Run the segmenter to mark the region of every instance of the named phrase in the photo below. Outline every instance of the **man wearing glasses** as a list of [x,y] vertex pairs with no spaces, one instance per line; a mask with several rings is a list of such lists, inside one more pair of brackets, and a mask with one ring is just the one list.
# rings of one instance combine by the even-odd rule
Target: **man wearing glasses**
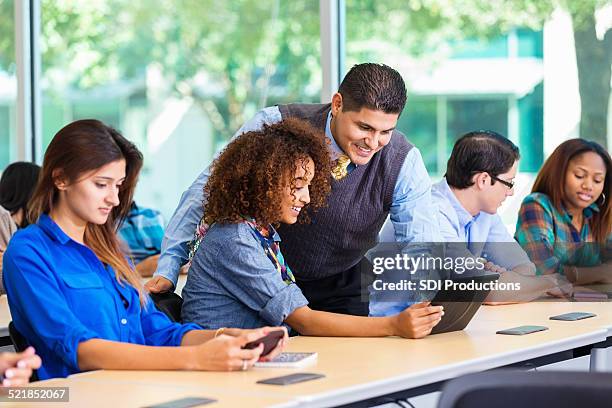
[[[456,259],[480,258],[486,270],[501,274],[500,282],[519,282],[521,287],[520,291],[515,291],[491,293],[487,299],[487,304],[502,304],[529,301],[538,297],[547,290],[556,286],[556,282],[535,277],[535,267],[519,244],[515,241],[503,223],[497,211],[506,198],[514,194],[514,181],[520,156],[518,147],[506,138],[493,131],[480,130],[464,134],[455,144],[447,165],[447,171],[443,179],[432,186],[432,201],[436,208],[441,236],[446,245],[444,255]],[[370,315],[375,316],[387,316],[398,312],[410,304],[408,300],[392,301],[382,296],[370,298]],[[469,274],[479,271],[470,270]]]
[[445,177],[432,187],[433,202],[438,206],[440,227],[443,239],[447,242],[465,242],[467,251],[475,257],[483,257],[488,261],[487,269],[502,273],[508,270],[520,271],[531,275],[535,272],[534,266],[525,253],[506,228],[497,212],[507,197],[514,195],[514,182],[520,157],[519,148],[506,138],[493,131],[483,130],[467,133],[458,139],[449,158]]

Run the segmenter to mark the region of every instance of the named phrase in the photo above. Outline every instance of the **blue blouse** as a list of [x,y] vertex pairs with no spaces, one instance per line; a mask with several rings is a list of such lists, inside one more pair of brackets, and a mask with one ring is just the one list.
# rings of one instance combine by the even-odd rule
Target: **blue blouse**
[[48,215],[41,215],[39,222],[17,232],[10,242],[3,260],[3,278],[14,325],[17,329],[37,351],[43,363],[38,372],[39,378],[65,377],[80,371],[77,360],[77,348],[80,343],[93,338],[152,346],[179,346],[186,331],[201,329],[197,324],[178,324],[156,309],[150,299],[145,307],[141,307],[137,290],[126,283],[117,283],[114,270],[100,261],[92,250],[68,237]]

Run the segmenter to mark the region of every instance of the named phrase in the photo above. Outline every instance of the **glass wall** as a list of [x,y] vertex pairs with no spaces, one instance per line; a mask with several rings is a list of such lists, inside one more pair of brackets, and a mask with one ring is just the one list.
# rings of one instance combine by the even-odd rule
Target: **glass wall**
[[459,136],[471,130],[484,129],[494,130],[510,138],[522,147],[526,159],[521,162],[522,171],[536,171],[542,163],[543,115],[542,93],[543,73],[543,31],[539,30],[509,28],[505,30],[467,29],[467,20],[485,19],[477,5],[459,21],[437,9],[435,1],[430,3],[390,1],[384,3],[368,0],[346,0],[346,71],[355,63],[370,61],[386,63],[399,70],[406,81],[409,92],[408,104],[399,122],[399,128],[422,152],[428,169],[433,175],[442,176],[454,142]]
[[0,0],[0,172],[11,162],[16,160],[17,149],[16,146],[16,111],[15,104],[17,93],[17,85],[15,68],[15,38],[14,15],[14,0]]
[[496,130],[520,146],[522,158],[515,197],[507,201],[502,210],[505,221],[513,230],[515,215],[522,199],[530,190],[534,176],[546,158],[559,143],[571,138],[582,137],[609,145],[611,122],[609,41],[604,41],[606,32],[610,38],[610,9],[592,0],[576,1],[557,9],[549,2],[538,1],[516,2],[495,2],[465,1],[458,7],[449,7],[448,3],[440,1],[362,0],[346,0],[346,55],[345,72],[354,64],[368,61],[381,62],[396,68],[406,80],[409,93],[408,102],[397,126],[420,149],[431,176],[435,181],[444,174],[447,160],[455,140],[467,131],[482,129]]
[[[146,161],[136,199],[142,204],[160,208],[167,218],[176,205],[179,195],[246,119],[262,107],[285,101],[318,101],[321,90],[320,41],[333,41],[320,38],[318,0],[243,0],[224,2],[209,0],[109,0],[84,2],[41,0],[41,48],[42,60],[43,150],[59,127],[76,118],[96,117],[116,127],[142,148]],[[495,129],[521,146],[521,177],[535,173],[547,155],[563,140],[581,136],[607,145],[611,129],[609,40],[611,27],[610,9],[593,0],[563,2],[561,9],[545,1],[505,2],[464,1],[459,8],[438,0],[418,1],[390,0],[345,0],[346,33],[331,33],[345,39],[345,73],[352,64],[368,61],[382,62],[399,69],[409,87],[409,100],[398,126],[420,149],[433,178],[442,176],[454,140],[466,131],[483,128]],[[14,0],[0,0],[0,167],[16,158],[15,109]],[[527,193],[533,176],[518,182]]]
[[318,2],[303,0],[288,2],[277,0],[248,0],[221,2],[211,0],[149,1],[113,0],[89,2],[62,2],[42,0],[43,149],[47,146],[54,133],[65,123],[80,118],[97,118],[115,127],[138,145],[145,155],[145,167],[141,175],[136,197],[138,204],[160,209],[167,220],[177,205],[180,195],[242,124],[263,107],[290,101],[318,101],[321,90],[321,77]]

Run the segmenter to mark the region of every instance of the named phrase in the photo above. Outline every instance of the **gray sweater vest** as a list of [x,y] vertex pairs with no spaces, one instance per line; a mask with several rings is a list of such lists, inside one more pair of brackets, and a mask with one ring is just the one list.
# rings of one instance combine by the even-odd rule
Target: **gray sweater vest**
[[[407,154],[413,147],[399,131],[394,131],[389,144],[374,155],[368,164],[357,167],[340,181],[332,180],[332,189],[327,201],[327,206],[315,212],[310,211],[311,223],[305,224],[282,225],[278,231],[282,239],[281,250],[287,262],[298,280],[315,280],[331,276],[346,271],[356,265],[367,251],[376,244],[378,234],[390,210],[394,189],[399,173]],[[283,118],[295,117],[308,121],[316,128],[324,131],[331,104],[292,104],[278,106]]]

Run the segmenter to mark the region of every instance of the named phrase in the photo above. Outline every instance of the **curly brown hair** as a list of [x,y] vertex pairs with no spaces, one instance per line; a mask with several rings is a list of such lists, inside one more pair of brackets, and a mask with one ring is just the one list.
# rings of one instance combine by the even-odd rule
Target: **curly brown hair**
[[[253,217],[259,225],[278,224],[281,216],[281,203],[284,191],[289,183],[293,194],[295,188],[293,177],[300,162],[305,166],[304,159],[310,158],[314,161],[315,172],[309,188],[310,192],[310,200],[309,207],[311,211],[323,206],[331,189],[330,182],[331,162],[324,134],[302,120],[289,118],[278,123],[264,126],[262,130],[247,132],[239,136],[228,144],[212,165],[212,173],[204,189],[205,204],[204,221],[209,225],[216,222],[225,223],[234,223],[241,222],[244,216]],[[297,221],[303,223],[310,222],[306,211],[301,211]]]

